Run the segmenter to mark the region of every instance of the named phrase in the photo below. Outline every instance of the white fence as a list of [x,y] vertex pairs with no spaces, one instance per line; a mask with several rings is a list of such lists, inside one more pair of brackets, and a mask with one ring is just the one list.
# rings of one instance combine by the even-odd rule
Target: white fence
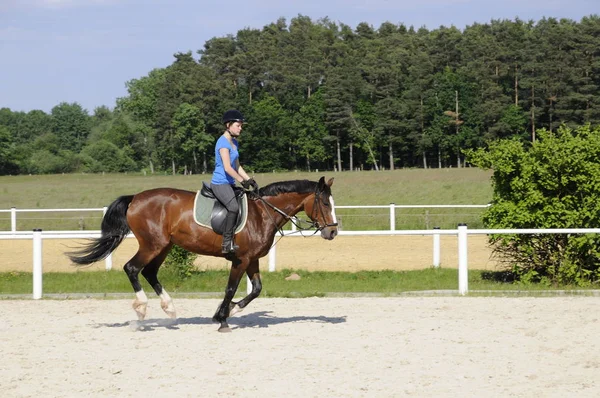
[[[390,231],[339,231],[339,235],[433,235],[433,266],[439,266],[440,250],[439,244],[441,235],[456,235],[458,239],[458,294],[465,296],[468,292],[468,236],[480,234],[545,234],[568,233],[577,234],[600,233],[600,228],[574,229],[469,229],[462,223],[457,229],[449,229]],[[100,232],[88,232],[56,231],[44,232],[38,229],[31,232],[0,232],[0,239],[32,239],[33,252],[33,299],[40,299],[42,295],[42,276],[43,272],[42,245],[43,239],[88,238],[95,238],[100,236]],[[269,264],[269,271],[276,271],[276,245],[269,252],[268,258]],[[109,255],[105,268],[111,269],[112,263]],[[285,234],[289,236],[302,236],[292,231]],[[248,292],[251,288],[250,283],[248,283]],[[131,233],[128,237],[132,237]]]
[[[34,298],[41,298],[41,274],[42,270],[41,247],[41,240],[59,238],[65,239],[82,238],[95,238],[100,237],[100,231],[57,231],[43,232],[37,229],[33,232],[17,231],[17,213],[24,213],[82,212],[102,212],[102,216],[107,212],[107,207],[97,208],[42,209],[20,209],[13,207],[8,210],[0,210],[0,213],[10,213],[10,233],[0,232],[0,239],[33,239],[34,257],[33,261],[34,281]],[[383,231],[340,231],[340,235],[388,235],[391,233],[405,235],[431,235],[431,230],[424,234],[417,231],[396,231],[396,209],[435,208],[486,208],[490,205],[398,205],[391,203],[387,205],[359,205],[335,206],[335,209],[389,209],[389,230]],[[440,260],[440,233],[433,233],[433,266],[439,266]],[[276,263],[276,250],[274,246],[270,251],[268,256],[269,266],[269,271],[275,271]],[[105,261],[107,271],[112,268],[112,256],[108,255]],[[296,236],[296,227],[293,223],[287,235]],[[248,283],[248,292],[251,287]],[[129,237],[134,237],[130,233]]]
[[[491,205],[485,205],[398,205],[391,203],[388,205],[359,205],[335,206],[335,209],[389,209],[389,231],[396,231],[396,209],[449,209],[482,208],[486,208]],[[41,213],[74,212],[102,212],[102,216],[106,213],[107,207],[100,208],[58,209],[20,209],[13,207],[11,209],[7,210],[0,209],[0,213],[10,213],[10,232],[17,232],[17,213]]]

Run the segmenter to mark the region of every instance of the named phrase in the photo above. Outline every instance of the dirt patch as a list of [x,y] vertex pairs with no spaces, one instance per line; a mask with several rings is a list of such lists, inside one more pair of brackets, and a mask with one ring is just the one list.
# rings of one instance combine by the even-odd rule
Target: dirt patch
[[[315,236],[312,237],[286,237],[279,240],[276,246],[276,269],[293,269],[333,271],[389,270],[402,270],[425,269],[433,264],[433,236],[339,236],[331,242]],[[73,249],[84,241],[78,240],[46,239],[43,243],[43,272],[73,272],[79,270],[98,270],[105,269],[105,262],[97,263],[85,268],[77,268],[72,265],[64,253]],[[28,240],[0,240],[0,272],[13,271],[32,271],[32,239]],[[490,259],[491,252],[485,236],[475,235],[468,239],[468,263],[470,269],[495,269],[497,263]],[[441,266],[445,268],[456,268],[458,263],[457,236],[440,236],[441,254]],[[113,255],[113,269],[121,269],[124,263],[134,255],[137,249],[137,241],[133,238],[125,240]],[[229,269],[230,263],[224,259],[205,256],[199,256],[194,264],[200,269]],[[268,257],[261,259],[261,268],[263,272],[268,270]]]
[[0,300],[0,340],[2,391],[6,397],[77,396],[129,397],[135,396],[205,397],[377,397],[410,396],[422,397],[493,396],[541,397],[556,396],[597,397],[599,393],[600,343],[597,337],[599,320],[596,312],[597,298],[347,298],[257,299],[242,313],[230,319],[231,334],[219,334],[210,319],[220,300],[206,299],[174,299],[180,317],[174,321],[165,318],[158,299],[151,299],[148,311],[149,320],[138,323],[131,308],[131,300]]

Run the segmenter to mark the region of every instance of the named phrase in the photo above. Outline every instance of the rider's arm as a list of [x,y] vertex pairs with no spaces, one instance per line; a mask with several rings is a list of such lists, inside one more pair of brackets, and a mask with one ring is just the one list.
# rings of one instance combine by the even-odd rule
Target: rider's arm
[[243,180],[249,180],[250,178],[243,168],[239,163],[239,160],[237,164],[238,166],[237,172],[245,179]]
[[[221,156],[225,172],[232,177],[237,181],[241,183],[245,178],[233,168],[231,166],[230,156],[228,148],[223,147],[219,149],[219,153]],[[241,171],[246,174],[241,168],[240,166]]]

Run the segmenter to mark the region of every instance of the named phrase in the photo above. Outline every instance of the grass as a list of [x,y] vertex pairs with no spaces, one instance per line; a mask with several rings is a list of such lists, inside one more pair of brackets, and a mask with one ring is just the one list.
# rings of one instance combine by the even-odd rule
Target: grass
[[[296,172],[255,174],[255,178],[261,186],[277,181],[304,179],[316,180],[321,176],[336,178],[332,189],[337,206],[352,205],[388,205],[393,202],[398,205],[485,204],[491,200],[492,190],[490,181],[491,173],[474,168],[458,169],[406,169],[390,171],[334,172],[329,171],[316,173]],[[210,175],[187,175],[97,174],[69,174],[65,175],[31,176],[0,176],[0,210],[9,210],[12,206],[21,209],[85,208],[100,208],[108,205],[120,195],[136,193],[150,188],[169,187],[195,191],[201,187],[202,181],[209,181]],[[396,229],[428,229],[438,226],[442,228],[454,228],[462,221],[475,228],[481,226],[480,217],[481,209],[396,209]],[[98,230],[101,220],[101,212],[78,212],[74,213],[17,213],[17,230],[28,231],[38,227],[47,230]],[[389,228],[389,209],[338,209],[337,213],[340,224],[345,230],[369,230]],[[0,214],[0,230],[10,230],[10,213],[4,212]]]
[[[415,271],[362,271],[354,273],[342,272],[311,272],[299,270],[286,270],[262,273],[263,289],[261,297],[300,297],[325,296],[333,294],[358,295],[374,294],[393,295],[409,292],[439,290],[457,290],[458,282],[458,274],[456,269],[430,269]],[[133,293],[128,280],[122,271],[92,271],[72,273],[43,273],[43,294],[96,294]],[[169,269],[164,269],[159,276],[162,284],[173,295],[183,295],[191,293],[213,293],[217,297],[222,297],[227,281],[228,271],[208,271],[196,272],[189,278],[181,280]],[[469,291],[514,291],[526,291],[532,293],[551,290],[585,290],[580,288],[569,287],[551,288],[539,285],[525,285],[501,282],[491,272],[472,270],[469,274]],[[0,292],[5,295],[32,294],[32,273],[0,273]],[[290,281],[285,279],[292,273],[299,274],[300,280]],[[245,295],[245,282],[241,282],[237,296]],[[140,277],[144,289],[149,293],[153,292],[151,287]]]

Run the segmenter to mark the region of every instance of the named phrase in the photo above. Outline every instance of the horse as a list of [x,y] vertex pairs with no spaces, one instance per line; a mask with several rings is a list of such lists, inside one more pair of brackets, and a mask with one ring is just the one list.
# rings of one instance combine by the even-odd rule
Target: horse
[[[317,182],[306,180],[297,180],[276,182],[259,189],[255,194],[247,190],[248,199],[247,220],[244,228],[235,235],[234,239],[239,248],[231,258],[221,252],[222,237],[211,229],[195,222],[193,213],[196,192],[170,188],[159,188],[147,190],[133,195],[120,196],[108,207],[101,224],[101,237],[92,240],[77,250],[66,254],[75,265],[87,265],[104,259],[117,248],[125,237],[132,231],[139,244],[138,252],[123,266],[136,295],[132,305],[140,321],[145,319],[148,300],[138,278],[140,271],[161,300],[161,308],[171,318],[176,318],[176,312],[171,298],[158,279],[159,268],[174,244],[196,254],[227,258],[232,262],[223,300],[212,319],[216,323],[220,323],[218,332],[231,332],[227,318],[242,310],[261,293],[262,285],[259,270],[259,259],[268,254],[277,232],[289,221],[296,222],[295,215],[303,210],[308,216],[310,226],[326,240],[333,240],[339,232],[331,189],[333,177],[326,182],[323,176]],[[238,302],[232,301],[244,272],[252,283],[252,291]]]

